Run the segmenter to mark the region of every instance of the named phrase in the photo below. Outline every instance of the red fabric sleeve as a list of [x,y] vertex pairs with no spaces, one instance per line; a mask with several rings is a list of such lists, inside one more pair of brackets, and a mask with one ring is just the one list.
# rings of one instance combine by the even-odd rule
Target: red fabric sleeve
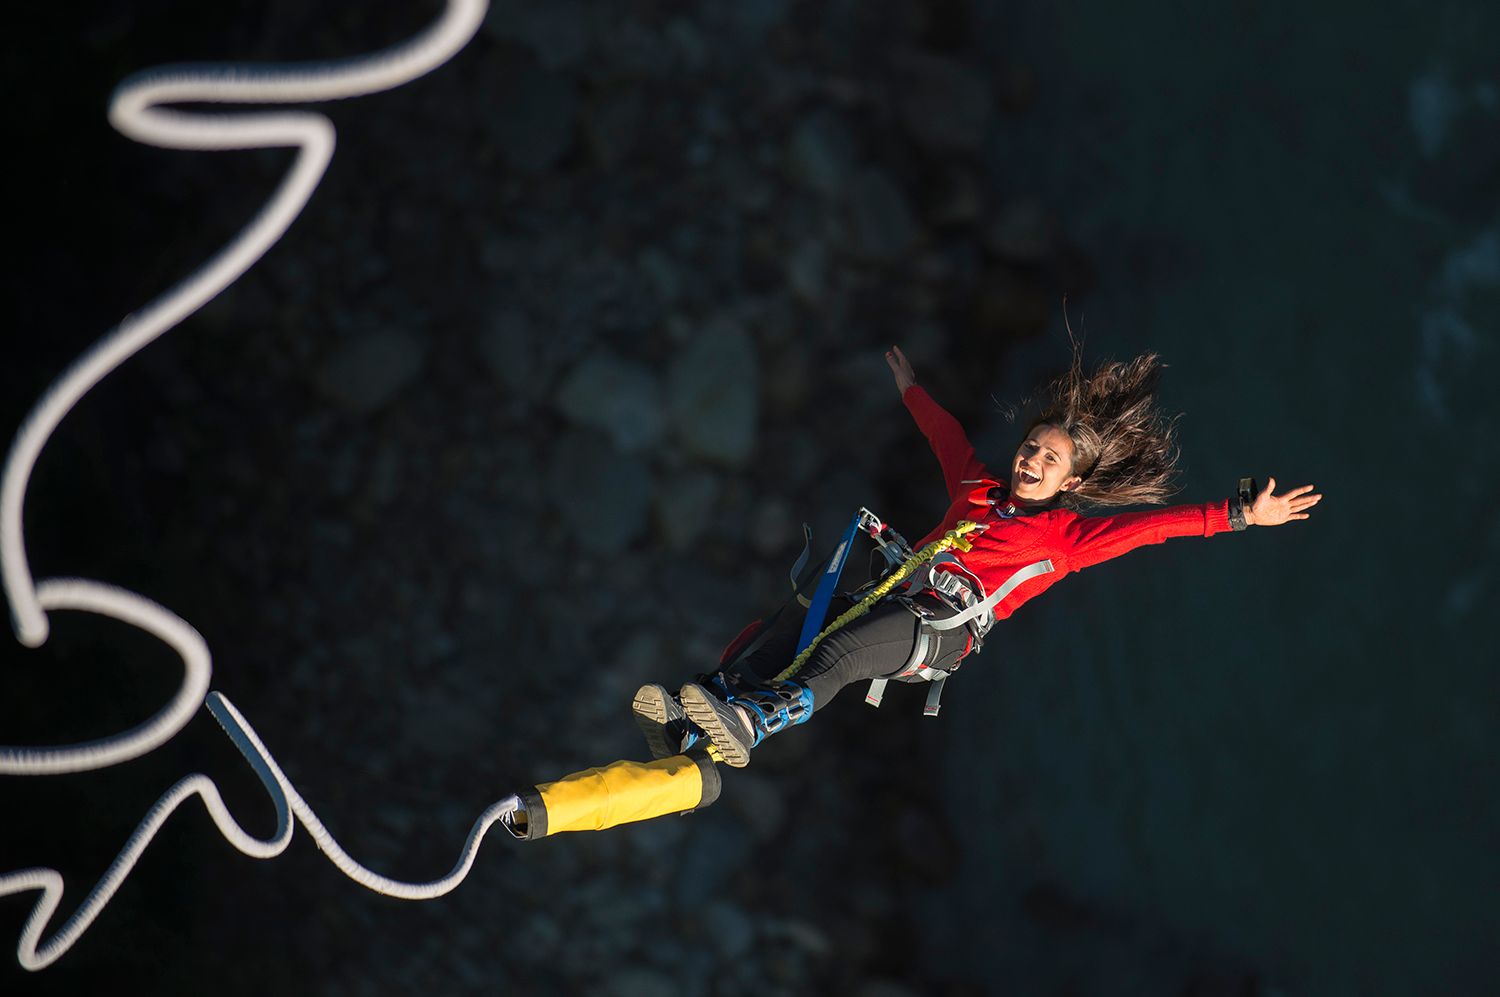
[[1100,517],[1074,517],[1064,523],[1061,530],[1068,549],[1067,557],[1070,569],[1076,570],[1106,561],[1143,545],[1161,543],[1170,538],[1181,536],[1209,536],[1229,530],[1227,499],[1214,503],[1176,506],[1162,509]]
[[921,385],[912,385],[903,394],[902,399],[928,441],[940,464],[950,502],[954,501],[962,494],[967,494],[970,489],[961,483],[964,481],[991,477],[990,472],[977,458],[974,449],[961,425],[954,417],[934,401]]

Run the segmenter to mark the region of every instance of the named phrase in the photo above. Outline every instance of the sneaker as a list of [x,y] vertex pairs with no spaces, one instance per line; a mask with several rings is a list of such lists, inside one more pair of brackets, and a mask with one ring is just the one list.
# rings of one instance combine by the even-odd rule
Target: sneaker
[[751,750],[759,738],[738,709],[716,696],[705,687],[696,683],[687,683],[679,692],[681,706],[689,720],[703,730],[726,764],[740,768],[748,766]]
[[660,759],[682,754],[697,739],[691,731],[687,715],[675,697],[663,686],[652,682],[640,687],[633,700],[632,709],[638,726],[653,757]]

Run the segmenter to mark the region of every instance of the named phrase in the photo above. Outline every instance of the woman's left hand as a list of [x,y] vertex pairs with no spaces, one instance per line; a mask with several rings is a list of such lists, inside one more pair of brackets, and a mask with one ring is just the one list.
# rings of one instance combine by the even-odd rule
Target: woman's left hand
[[1309,518],[1309,510],[1321,501],[1322,494],[1310,494],[1315,486],[1310,484],[1295,488],[1280,496],[1273,495],[1277,480],[1271,477],[1264,489],[1255,497],[1252,505],[1244,511],[1247,525],[1264,526],[1275,526],[1294,520],[1304,520]]

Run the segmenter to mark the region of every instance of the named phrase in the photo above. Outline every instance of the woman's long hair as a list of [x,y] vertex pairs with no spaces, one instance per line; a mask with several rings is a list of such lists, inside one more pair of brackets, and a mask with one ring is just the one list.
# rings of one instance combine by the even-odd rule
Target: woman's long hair
[[1068,509],[1164,503],[1177,489],[1175,482],[1178,471],[1177,418],[1162,412],[1155,394],[1164,366],[1154,352],[1124,362],[1106,361],[1089,374],[1084,371],[1081,347],[1075,340],[1069,370],[1046,387],[1039,399],[1028,399],[1023,408],[1036,414],[1027,421],[1027,433],[1040,424],[1052,425],[1069,435],[1075,449],[1072,473],[1084,479],[1075,489],[1057,494],[1056,504]]

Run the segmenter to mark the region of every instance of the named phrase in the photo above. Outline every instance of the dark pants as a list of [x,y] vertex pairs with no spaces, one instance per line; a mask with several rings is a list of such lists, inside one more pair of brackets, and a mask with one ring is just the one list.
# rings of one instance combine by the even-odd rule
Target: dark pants
[[[887,677],[903,669],[913,653],[921,622],[906,606],[892,600],[877,605],[867,614],[824,638],[792,680],[812,690],[815,712],[828,704],[846,684]],[[747,672],[763,681],[769,681],[791,664],[806,613],[795,603],[774,622],[769,638],[741,664]],[[925,661],[932,667],[950,669],[962,657],[969,645],[969,632],[962,626],[953,630],[934,633]],[[916,602],[934,609],[939,617],[951,616],[953,611],[931,596],[922,596]],[[824,627],[851,606],[847,600],[833,599]]]

